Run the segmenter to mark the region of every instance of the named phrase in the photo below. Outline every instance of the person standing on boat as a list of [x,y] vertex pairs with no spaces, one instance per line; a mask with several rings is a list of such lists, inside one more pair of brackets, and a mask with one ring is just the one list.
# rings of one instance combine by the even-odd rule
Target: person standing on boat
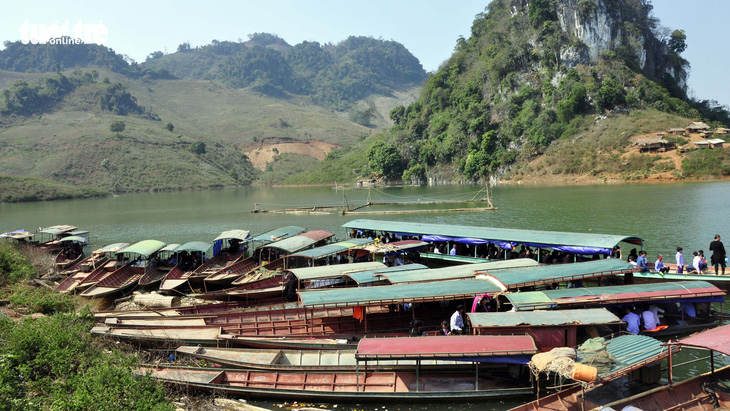
[[679,247],[676,248],[677,252],[675,257],[677,268],[677,272],[678,274],[682,274],[684,270],[685,265],[684,258],[682,253],[683,249],[680,245]]
[[456,256],[457,254],[456,249],[456,245],[455,243],[452,247],[451,251],[450,249],[450,255],[452,256]]
[[719,234],[716,234],[713,241],[710,243],[709,250],[713,252],[711,259],[711,263],[714,267],[715,275],[718,275],[718,265],[722,268],[721,272],[723,276],[725,273],[726,262],[725,264],[726,252],[723,243],[721,242],[721,238]]
[[639,334],[640,330],[640,319],[639,315],[633,312],[632,307],[627,306],[625,309],[625,316],[620,320],[627,324],[627,332],[634,334]]
[[460,304],[457,307],[455,312],[451,315],[450,323],[451,333],[457,335],[462,335],[463,333],[464,324],[462,315],[464,311],[464,306]]
[[647,260],[646,255],[647,255],[646,251],[642,250],[641,252],[640,250],[639,256],[637,260],[637,268],[639,268],[641,272],[648,272],[649,270],[647,264]]

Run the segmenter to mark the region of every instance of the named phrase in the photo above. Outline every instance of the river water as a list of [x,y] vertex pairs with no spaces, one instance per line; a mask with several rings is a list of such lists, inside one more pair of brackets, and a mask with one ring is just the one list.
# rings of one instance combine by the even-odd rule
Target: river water
[[[399,187],[369,190],[334,190],[330,187],[247,187],[225,190],[127,194],[108,198],[19,204],[0,204],[0,233],[23,228],[29,230],[57,224],[71,224],[91,232],[92,248],[115,242],[134,242],[153,238],[170,244],[196,240],[210,241],[223,231],[233,229],[247,229],[254,235],[283,226],[296,225],[311,229],[325,229],[344,239],[343,223],[360,218],[540,230],[635,235],[643,238],[650,262],[660,253],[666,255],[665,262],[674,262],[675,247],[683,246],[686,259],[691,259],[692,250],[707,249],[715,233],[730,238],[730,181],[661,184],[637,184],[545,187],[535,186],[501,186],[493,188],[492,199],[498,210],[490,211],[360,215],[251,213],[256,206],[267,210],[340,204],[361,205],[369,198],[381,202],[411,202],[416,204],[369,207],[361,211],[443,209],[469,206],[462,204],[417,205],[418,202],[470,199],[481,194],[481,187],[453,185],[432,187]],[[463,405],[456,401],[452,404],[398,404],[362,405],[354,408],[371,410],[424,409],[508,409],[522,401],[501,401]],[[706,365],[699,363],[684,367],[680,374],[695,375],[706,370]],[[683,352],[683,361],[697,355]],[[350,405],[341,404],[338,409],[353,409]]]
[[[346,231],[340,227],[343,223],[360,218],[557,231],[589,232],[641,236],[644,240],[650,262],[660,253],[666,255],[665,262],[674,262],[675,246],[683,245],[686,260],[694,250],[707,249],[715,233],[730,235],[730,182],[717,182],[540,187],[532,186],[501,186],[493,189],[493,201],[498,211],[357,215],[324,214],[314,215],[263,213],[251,213],[256,204],[267,210],[342,204],[345,200],[351,205],[363,204],[368,196],[368,190],[337,191],[329,187],[296,187],[292,188],[248,187],[222,190],[127,194],[109,198],[14,204],[0,204],[0,233],[23,228],[29,230],[56,224],[72,224],[91,232],[92,247],[122,241],[128,242],[155,239],[169,243],[180,243],[193,240],[210,241],[222,231],[237,228],[250,230],[253,235],[286,225],[296,225],[311,229],[327,229],[342,239]],[[403,187],[372,190],[370,194],[372,200],[384,202],[425,201],[472,198],[481,187],[450,185],[434,187]],[[362,211],[455,208],[464,204],[441,204],[437,205],[406,205],[370,207]]]

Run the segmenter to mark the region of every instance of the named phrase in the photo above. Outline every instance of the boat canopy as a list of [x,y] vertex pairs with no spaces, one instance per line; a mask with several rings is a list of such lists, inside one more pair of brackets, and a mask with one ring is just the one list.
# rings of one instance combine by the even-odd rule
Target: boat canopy
[[537,354],[537,350],[533,337],[526,335],[515,335],[511,336],[499,335],[463,335],[461,336],[451,336],[446,340],[441,336],[426,336],[415,338],[364,338],[359,341],[355,357],[358,361],[392,359],[461,359],[474,361],[483,357],[494,357]]
[[[636,335],[622,335],[607,341],[606,349],[615,359],[611,367],[607,372],[599,373],[600,381],[609,381],[625,375],[634,370],[661,359],[669,356],[669,348],[663,342],[648,336]],[[676,351],[676,347],[671,350]],[[581,360],[580,355],[578,360]]]
[[426,269],[417,271],[384,273],[379,274],[386,279],[392,284],[398,284],[424,282],[451,280],[465,278],[474,278],[478,270],[494,270],[518,267],[533,267],[538,265],[537,261],[527,258],[506,260],[453,266],[434,269]]
[[330,232],[322,230],[315,230],[313,231],[305,232],[286,239],[269,244],[260,248],[274,248],[282,250],[288,253],[293,253],[304,249],[318,242],[334,236],[334,234]]
[[181,245],[176,243],[174,244],[169,244],[158,251],[162,252],[174,252],[176,248],[180,246]]
[[698,348],[702,348],[719,352],[726,355],[730,355],[730,325],[725,325],[696,334],[673,343],[675,345]]
[[428,270],[427,266],[420,264],[404,264],[406,265],[395,266],[363,271],[345,273],[344,276],[349,278],[354,281],[359,285],[369,284],[382,281],[383,277],[376,275],[388,273],[417,270]]
[[10,238],[18,240],[19,239],[23,239],[31,237],[35,234],[29,232],[24,229],[20,229],[15,231],[3,233],[4,234],[0,234],[0,238]]
[[461,280],[370,287],[342,288],[318,291],[298,291],[303,306],[311,308],[320,307],[370,306],[375,305],[411,303],[450,300],[469,298],[486,293],[495,293],[500,289],[491,282],[477,279],[465,279]]
[[242,241],[246,240],[249,236],[249,231],[245,230],[230,230],[222,232],[218,237],[216,237],[213,242],[226,239],[237,239]]
[[323,258],[332,255],[338,254],[348,250],[372,243],[374,242],[374,240],[366,239],[351,239],[339,242],[295,253],[287,256],[291,258],[296,257],[307,258],[315,260]]
[[429,245],[429,243],[417,240],[404,240],[400,241],[387,243],[380,242],[377,244],[370,244],[363,247],[362,248],[374,254],[394,255],[403,253],[414,250],[417,250]]
[[492,271],[488,268],[478,270],[476,274],[481,275],[503,287],[504,290],[530,286],[593,278],[605,276],[630,273],[636,269],[627,262],[619,259],[611,258],[585,262],[565,264],[546,265],[524,268],[504,269]]
[[519,327],[575,325],[600,325],[621,323],[621,319],[616,316],[605,308],[597,308],[593,309],[558,310],[538,311],[514,312],[491,312],[467,313],[473,328],[478,329],[496,327]]
[[131,244],[127,243],[114,243],[112,244],[111,244],[96,250],[92,252],[96,254],[105,253],[115,253],[129,246]]
[[197,251],[202,253],[206,253],[213,245],[210,243],[198,241],[191,241],[193,242],[188,242],[178,246],[172,251],[176,253],[183,251]]
[[56,225],[39,230],[38,233],[42,233],[46,234],[57,235],[63,233],[64,233],[75,230],[78,228],[76,226],[66,225]]
[[392,233],[403,235],[418,236],[422,241],[435,242],[448,241],[469,244],[483,244],[492,243],[504,249],[513,249],[520,245],[542,248],[550,248],[555,250],[578,254],[610,254],[611,250],[621,242],[642,245],[644,240],[637,236],[585,233],[557,232],[485,227],[464,226],[376,220],[359,219],[341,225],[346,229],[360,231],[368,230]]
[[63,238],[59,240],[59,243],[64,242],[74,242],[85,243],[87,242],[87,238],[79,236],[69,236]]
[[378,262],[360,262],[362,263],[341,264],[313,267],[290,269],[286,270],[292,273],[301,281],[342,277],[344,275],[348,273],[358,272],[368,270],[381,269],[386,268],[386,265]]
[[116,254],[137,254],[142,256],[147,257],[162,249],[166,244],[163,242],[155,240],[145,240],[136,243],[119,251],[116,252]]
[[676,301],[701,299],[706,302],[724,301],[725,292],[710,283],[703,281],[683,281],[681,282],[672,282],[579,288],[524,292],[512,292],[501,295],[511,303],[517,311],[526,311],[542,309],[549,309],[560,306],[579,304],[590,304],[601,305],[648,301]]
[[258,242],[264,244],[268,244],[283,240],[304,232],[306,231],[306,228],[295,226],[288,226],[268,231],[246,240],[248,242]]

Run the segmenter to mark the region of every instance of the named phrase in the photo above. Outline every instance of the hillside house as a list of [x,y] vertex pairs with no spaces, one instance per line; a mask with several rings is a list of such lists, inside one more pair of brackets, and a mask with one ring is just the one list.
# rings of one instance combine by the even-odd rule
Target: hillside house
[[726,128],[718,128],[715,130],[715,134],[728,134],[730,133],[730,129]]
[[672,135],[681,136],[685,136],[686,134],[686,133],[685,129],[681,128],[670,128],[667,132]]
[[705,131],[703,131],[699,133],[699,134],[701,138],[710,138],[713,136],[713,132],[709,130]]
[[725,141],[721,139],[711,139],[707,140],[707,142],[709,145],[711,149],[718,148],[723,148],[723,145]]
[[697,148],[700,149],[705,149],[710,148],[710,143],[707,141],[695,141],[694,143]]
[[665,152],[667,148],[672,144],[658,135],[654,137],[648,137],[637,140],[635,144],[638,145],[640,152]]
[[687,132],[692,133],[697,133],[705,131],[707,131],[711,128],[708,125],[703,122],[693,122],[685,128]]

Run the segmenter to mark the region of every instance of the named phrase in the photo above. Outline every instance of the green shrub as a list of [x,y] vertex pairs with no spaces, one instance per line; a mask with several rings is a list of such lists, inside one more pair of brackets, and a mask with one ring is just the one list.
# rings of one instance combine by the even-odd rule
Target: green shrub
[[10,288],[10,292],[8,299],[11,304],[17,307],[22,307],[26,308],[32,312],[42,313],[48,315],[57,313],[72,312],[76,307],[76,302],[71,296],[44,288],[30,287],[20,283],[14,285]]
[[16,283],[20,281],[32,278],[35,272],[30,262],[14,247],[9,244],[0,244],[0,286]]
[[691,152],[686,155],[682,162],[682,171],[686,176],[697,177],[713,176],[717,177],[730,175],[730,151],[726,148],[722,149],[712,149],[696,150]]

